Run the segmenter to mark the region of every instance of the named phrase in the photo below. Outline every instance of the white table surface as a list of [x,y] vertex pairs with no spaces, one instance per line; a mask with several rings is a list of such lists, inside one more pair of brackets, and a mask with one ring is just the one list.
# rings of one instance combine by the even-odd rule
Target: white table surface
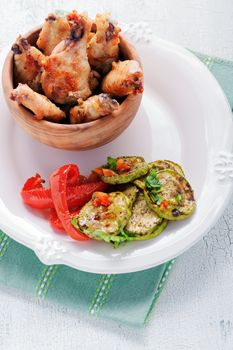
[[[194,247],[181,256],[178,260],[162,294],[147,328],[139,330],[101,320],[91,320],[60,306],[43,307],[27,298],[0,289],[0,350],[51,350],[95,349],[128,350],[146,349],[167,350],[233,350],[233,201],[216,226]],[[86,10],[93,14],[109,9],[115,18],[125,22],[148,21],[157,36],[177,43],[189,48],[210,54],[233,59],[233,0],[101,0],[67,1],[25,0],[0,0],[0,48],[8,43],[12,43],[19,33],[23,33],[35,25],[42,22],[43,18],[54,9],[72,9],[79,5],[78,10]]]

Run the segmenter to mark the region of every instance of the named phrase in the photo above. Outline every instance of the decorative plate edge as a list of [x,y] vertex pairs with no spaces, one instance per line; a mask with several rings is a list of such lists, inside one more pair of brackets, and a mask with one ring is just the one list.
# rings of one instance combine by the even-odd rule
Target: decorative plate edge
[[230,180],[233,181],[233,153],[231,152],[222,151],[221,153],[220,151],[214,163],[214,169],[217,175],[218,180],[222,182],[226,182]]
[[37,241],[34,245],[34,250],[39,259],[44,263],[44,264],[49,265],[56,263],[63,259],[63,258],[68,251],[61,242],[48,236],[49,237],[42,237],[39,239]]

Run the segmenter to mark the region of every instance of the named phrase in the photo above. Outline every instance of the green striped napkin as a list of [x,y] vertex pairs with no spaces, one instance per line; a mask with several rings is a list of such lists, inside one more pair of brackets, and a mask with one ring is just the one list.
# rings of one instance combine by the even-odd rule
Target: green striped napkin
[[[102,275],[83,272],[61,265],[46,266],[39,261],[33,251],[17,243],[0,231],[0,283],[5,286],[16,289],[40,299],[55,303],[59,303],[78,311],[88,313],[93,317],[99,316],[134,326],[142,326],[147,322],[155,304],[162,290],[167,277],[172,267],[174,260],[154,268],[139,272],[115,275],[107,274]],[[232,108],[233,106],[233,62],[210,57],[200,54],[196,54],[207,66],[215,76],[224,90]]]

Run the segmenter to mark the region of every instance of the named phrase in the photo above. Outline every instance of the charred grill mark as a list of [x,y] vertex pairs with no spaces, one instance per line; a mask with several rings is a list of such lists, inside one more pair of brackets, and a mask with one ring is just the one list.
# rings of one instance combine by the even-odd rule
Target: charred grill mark
[[182,213],[176,208],[172,210],[172,213],[173,217],[177,217]]
[[193,201],[194,201],[194,193],[192,188],[190,184],[188,183],[187,182],[184,188],[185,191],[187,195],[188,200]]
[[113,24],[110,22],[107,30],[105,35],[106,39],[106,41],[110,41],[112,39],[114,32],[115,28]]
[[13,93],[13,91],[10,95],[10,99],[13,101],[16,101],[17,99],[16,94]]
[[27,39],[23,38],[19,38],[18,40],[17,38],[17,43],[13,44],[13,47],[12,45],[11,49],[14,53],[15,54],[20,54],[24,51],[22,50],[28,50],[30,48],[30,44],[28,43]]
[[84,26],[82,24],[78,23],[72,28],[70,35],[70,39],[68,40],[73,40],[77,41],[81,39],[83,37],[84,33]]
[[18,44],[14,44],[11,48],[11,50],[12,50],[14,54],[21,54],[22,52],[20,49],[19,45]]
[[20,39],[20,43],[23,48],[23,49],[27,50],[30,46],[27,40],[28,39],[22,38]]
[[99,97],[104,100],[107,100],[109,97],[109,95],[105,93],[101,93]]
[[192,189],[188,194],[187,198],[188,198],[189,201],[194,201],[195,199],[194,198],[194,194]]
[[118,108],[118,103],[115,99],[111,99],[110,104],[111,105],[113,109]]
[[52,22],[56,20],[56,16],[54,14],[50,14],[45,20],[49,22]]
[[98,221],[102,218],[101,217],[99,213],[96,213],[94,219]]
[[40,63],[36,60],[34,60],[35,67],[38,73],[39,71],[40,73],[41,67]]
[[135,76],[133,79],[129,78],[122,83],[123,88],[131,89],[135,92],[133,93],[142,92],[143,92],[143,88],[141,80],[140,81],[139,77]]
[[114,99],[112,99],[109,95],[105,93],[101,93],[99,96],[100,103],[104,103],[107,110],[110,110],[118,108],[118,102]]
[[137,93],[142,93],[143,91],[143,86],[141,81],[139,82],[136,84],[135,83],[134,90],[135,88],[134,92]]

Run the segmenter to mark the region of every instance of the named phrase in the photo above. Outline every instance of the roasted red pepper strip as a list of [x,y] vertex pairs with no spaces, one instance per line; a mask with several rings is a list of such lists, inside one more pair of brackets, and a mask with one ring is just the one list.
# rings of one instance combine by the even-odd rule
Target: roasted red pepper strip
[[[76,186],[68,186],[66,196],[67,194],[67,200],[69,209],[71,209],[83,206],[85,203],[91,199],[93,192],[98,191],[105,191],[108,185],[103,182],[99,180],[95,182],[87,183]],[[21,192],[22,198],[25,204],[29,205],[31,207],[38,209],[44,209],[55,208],[51,196],[51,190],[43,188],[41,183],[41,188],[33,188],[30,184],[30,188],[27,183],[31,184],[34,180],[30,180],[36,178],[34,177],[27,180]],[[37,182],[38,185],[38,179]]]
[[[52,227],[57,230],[65,232],[64,228],[60,220],[57,215],[56,210],[53,208],[51,208],[50,213],[49,220]],[[80,210],[81,209],[77,210],[71,213],[72,218],[75,214],[75,217],[78,213],[79,215]]]
[[98,182],[93,182],[80,185],[75,188],[71,192],[71,188],[68,188],[67,191],[68,206],[72,209],[76,207],[81,207],[91,199],[94,192],[99,191],[105,191],[109,186],[109,185],[101,181],[96,181]]
[[22,189],[21,194],[22,200],[23,198],[24,203],[34,208],[39,209],[43,209],[52,208],[54,207],[51,196],[51,192],[50,189],[40,188],[37,189],[25,190]]
[[[87,178],[85,182],[86,183],[95,182],[100,181],[100,177],[96,172],[92,171],[91,173]],[[101,174],[102,176],[102,173]]]
[[87,182],[87,177],[83,176],[84,175],[79,175],[77,179],[77,186],[81,185],[82,184]]
[[43,188],[43,185],[41,185],[45,182],[37,172],[36,175],[32,177],[28,178],[24,185],[22,189],[22,191],[28,191],[32,189],[36,189]]
[[21,191],[21,195],[24,202],[32,207],[39,209],[43,208],[52,207],[53,205],[51,197],[51,194],[49,189],[44,189],[43,187],[43,183],[45,182],[38,173],[36,175],[27,179]]
[[77,185],[78,181],[78,178],[80,174],[78,166],[73,164],[67,164],[69,165],[64,165],[64,166],[58,169],[59,170],[64,168],[67,167],[69,168],[70,166],[70,170],[68,171],[68,175],[66,181],[66,188],[69,185],[73,186]]
[[73,164],[70,164],[63,166],[51,174],[50,178],[51,196],[58,216],[67,234],[72,238],[76,240],[86,240],[91,239],[85,235],[74,227],[71,222],[72,216],[68,208],[67,198],[66,196],[67,184],[71,178],[72,179],[77,171],[77,166]]

